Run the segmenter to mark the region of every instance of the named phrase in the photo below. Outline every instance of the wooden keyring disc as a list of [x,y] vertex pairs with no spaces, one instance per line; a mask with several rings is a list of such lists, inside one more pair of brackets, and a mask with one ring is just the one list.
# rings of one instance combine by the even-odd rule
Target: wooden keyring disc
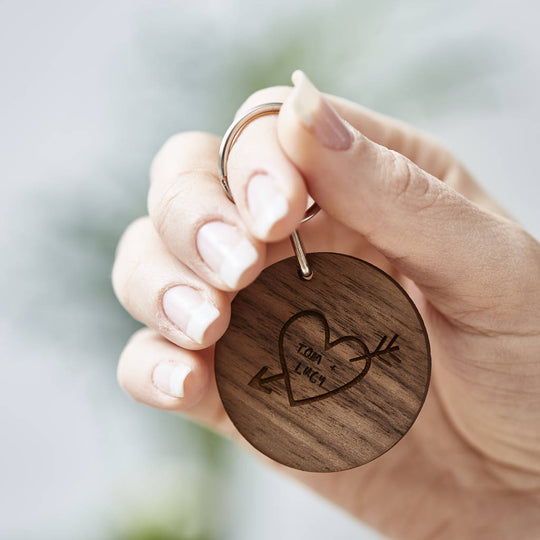
[[333,253],[311,253],[308,258],[315,274],[311,281],[299,278],[295,256],[282,260],[265,269],[253,284],[238,293],[232,304],[232,314],[229,329],[216,345],[215,358],[216,381],[223,404],[230,418],[242,435],[256,448],[274,460],[288,466],[307,471],[327,472],[345,470],[367,463],[387,451],[402,438],[414,422],[423,404],[429,385],[431,365],[429,341],[423,321],[415,305],[401,286],[383,271],[367,262],[345,255]]

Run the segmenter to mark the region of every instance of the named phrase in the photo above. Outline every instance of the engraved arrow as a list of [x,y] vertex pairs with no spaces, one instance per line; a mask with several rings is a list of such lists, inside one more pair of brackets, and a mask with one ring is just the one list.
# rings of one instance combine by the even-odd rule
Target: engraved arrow
[[353,362],[365,359],[369,360],[372,358],[377,358],[382,361],[388,365],[392,364],[386,359],[382,356],[387,355],[396,362],[401,363],[401,361],[393,352],[399,351],[399,346],[395,345],[394,344],[398,338],[398,334],[394,334],[394,335],[386,347],[387,348],[381,349],[386,341],[387,337],[386,335],[383,336],[376,348],[373,352],[354,358],[349,361]]
[[264,374],[267,372],[268,368],[267,366],[263,366],[259,371],[250,381],[248,385],[269,394],[272,393],[272,389],[267,387],[265,385],[274,381],[282,379],[284,377],[284,373],[281,373],[263,378]]

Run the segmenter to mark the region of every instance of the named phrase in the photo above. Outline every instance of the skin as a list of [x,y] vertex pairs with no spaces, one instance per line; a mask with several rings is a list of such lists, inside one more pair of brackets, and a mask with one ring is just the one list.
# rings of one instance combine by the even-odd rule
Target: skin
[[[129,225],[119,245],[113,272],[114,289],[127,311],[149,327],[136,333],[123,351],[117,372],[121,386],[136,400],[158,408],[177,411],[227,436],[241,440],[220,403],[213,374],[213,345],[227,329],[233,292],[201,260],[195,239],[201,224],[217,219],[236,225],[258,250],[258,261],[241,279],[238,288],[248,286],[263,268],[291,254],[288,236],[300,224],[309,192],[322,208],[318,216],[300,228],[308,251],[338,251],[372,262],[395,277],[405,287],[422,313],[431,340],[433,361],[431,386],[422,413],[407,435],[393,449],[371,463],[349,471],[325,474],[307,473],[272,464],[310,487],[389,537],[419,539],[540,538],[540,245],[502,212],[474,182],[457,160],[431,138],[405,125],[338,98],[325,96],[337,112],[348,122],[354,141],[345,152],[322,148],[312,133],[301,124],[291,104],[291,88],[280,87],[261,90],[249,98],[238,114],[262,102],[285,101],[279,116],[267,116],[249,125],[234,146],[229,159],[229,181],[237,205],[227,199],[217,180],[218,137],[204,133],[181,133],[167,141],[152,163],[148,215]],[[161,302],[165,290],[180,283],[195,287],[220,310],[220,316],[205,333],[202,345],[194,342],[166,319]],[[270,172],[289,201],[289,213],[262,238],[256,238],[246,196],[246,186],[254,171]],[[152,382],[153,369],[161,361],[185,363],[193,369],[186,379],[184,398],[174,398],[157,389]]]

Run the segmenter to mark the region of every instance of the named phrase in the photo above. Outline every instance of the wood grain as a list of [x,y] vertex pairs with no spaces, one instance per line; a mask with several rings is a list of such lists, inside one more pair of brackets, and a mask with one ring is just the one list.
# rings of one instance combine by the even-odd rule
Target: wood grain
[[240,432],[253,446],[275,460],[288,466],[308,471],[328,472],[349,469],[369,462],[388,450],[402,438],[415,420],[423,404],[429,383],[431,365],[429,343],[424,324],[412,301],[401,287],[389,276],[369,263],[344,255],[332,253],[310,253],[309,260],[315,274],[310,282],[298,277],[296,258],[292,257],[281,261],[266,269],[253,284],[239,293],[233,302],[230,328],[216,346],[215,367],[217,384],[225,409]]

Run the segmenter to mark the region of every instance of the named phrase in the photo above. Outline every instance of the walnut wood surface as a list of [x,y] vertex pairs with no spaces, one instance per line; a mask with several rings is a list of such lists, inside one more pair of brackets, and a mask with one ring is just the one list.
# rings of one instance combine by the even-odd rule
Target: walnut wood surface
[[256,448],[275,460],[291,467],[309,471],[329,472],[352,468],[371,461],[386,451],[402,438],[416,418],[423,404],[429,383],[431,362],[428,338],[422,319],[412,301],[393,279],[369,263],[344,255],[332,253],[311,253],[308,258],[315,274],[311,281],[304,281],[298,275],[295,257],[278,262],[265,270],[253,284],[239,293],[233,302],[230,328],[216,346],[215,372],[220,395],[229,416],[243,436]]

